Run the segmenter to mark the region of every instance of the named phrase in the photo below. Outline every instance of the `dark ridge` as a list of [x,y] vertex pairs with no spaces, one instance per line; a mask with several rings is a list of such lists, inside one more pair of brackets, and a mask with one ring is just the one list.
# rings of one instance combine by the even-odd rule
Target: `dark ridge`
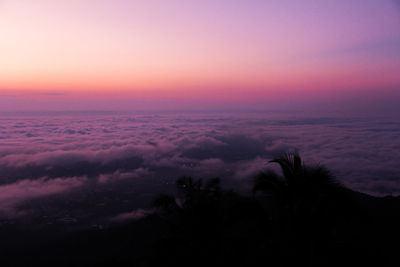
[[153,212],[141,219],[109,228],[73,231],[60,231],[50,230],[32,231],[20,229],[16,226],[6,229],[0,228],[0,241],[1,266],[218,266],[337,266],[342,265],[365,266],[396,266],[400,239],[400,197],[374,197],[348,189],[338,182],[329,170],[322,166],[306,166],[297,153],[289,153],[270,161],[279,165],[282,172],[267,171],[254,177],[253,195],[247,196],[222,187],[218,178],[207,180],[197,180],[190,177],[182,177],[176,181],[176,195],[160,194],[153,202]]

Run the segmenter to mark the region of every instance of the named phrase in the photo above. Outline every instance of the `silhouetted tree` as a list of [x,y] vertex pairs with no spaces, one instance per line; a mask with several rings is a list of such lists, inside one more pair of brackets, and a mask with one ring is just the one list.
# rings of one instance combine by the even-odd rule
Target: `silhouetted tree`
[[[176,181],[177,197],[162,194],[156,198],[153,204],[160,216],[165,219],[171,227],[164,240],[159,243],[153,261],[161,260],[166,265],[172,264],[176,266],[190,265],[195,266],[203,266],[211,263],[215,264],[236,266],[238,264],[245,265],[255,265],[258,259],[255,255],[266,255],[261,243],[266,242],[265,238],[267,229],[264,227],[267,223],[264,212],[258,202],[251,198],[241,196],[231,191],[226,191],[221,188],[219,179],[215,178],[205,182],[188,177],[184,177]],[[253,255],[248,257],[244,255]]]
[[263,192],[269,202],[273,202],[273,207],[269,211],[274,210],[273,216],[277,233],[275,242],[281,246],[280,251],[290,252],[298,258],[303,258],[304,262],[312,265],[315,258],[315,249],[322,249],[320,240],[326,241],[333,235],[335,220],[346,215],[348,208],[347,189],[338,182],[329,170],[322,166],[306,166],[297,152],[285,154],[270,161],[272,163],[276,163],[281,167],[282,175],[270,170],[256,176],[253,190],[254,196],[259,192]]

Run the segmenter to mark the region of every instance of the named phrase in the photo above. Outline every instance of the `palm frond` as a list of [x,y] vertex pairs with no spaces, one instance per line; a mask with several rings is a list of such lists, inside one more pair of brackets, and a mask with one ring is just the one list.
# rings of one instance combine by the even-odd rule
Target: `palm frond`
[[305,169],[307,173],[306,174],[309,180],[308,182],[319,186],[332,187],[342,187],[342,185],[331,172],[332,171],[328,170],[325,166],[318,165],[320,166],[308,167],[305,168]]
[[293,152],[286,153],[282,155],[281,156],[271,160],[270,162],[279,164],[282,170],[284,177],[287,181],[289,183],[294,182],[296,178],[300,178],[302,176],[303,170],[303,166],[301,158],[296,150]]

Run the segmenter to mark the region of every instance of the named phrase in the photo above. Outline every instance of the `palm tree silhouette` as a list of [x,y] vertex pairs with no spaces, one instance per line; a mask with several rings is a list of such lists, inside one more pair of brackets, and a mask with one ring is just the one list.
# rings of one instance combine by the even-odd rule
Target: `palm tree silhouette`
[[324,206],[330,198],[335,198],[342,194],[346,190],[344,186],[340,184],[329,170],[323,166],[308,166],[303,163],[300,156],[296,151],[291,153],[287,153],[270,161],[270,162],[279,164],[283,175],[280,175],[273,171],[269,170],[260,174],[255,177],[255,182],[253,188],[253,195],[260,191],[269,196],[275,197],[281,205],[290,210],[292,214],[302,215],[309,214],[316,212],[319,206]]
[[201,253],[209,254],[211,258],[216,258],[214,254],[218,252],[217,248],[219,236],[218,219],[218,204],[221,191],[219,178],[211,179],[204,183],[200,180],[196,180],[190,177],[182,177],[176,181],[177,197],[164,194],[160,195],[154,200],[153,204],[157,212],[169,226],[165,239],[161,242],[161,249],[155,254],[159,255],[153,259],[159,261],[179,266],[183,263],[191,262],[191,266],[200,262],[193,262],[193,258],[198,258]]
[[179,213],[184,214],[198,212],[199,209],[202,209],[211,204],[215,201],[220,197],[222,191],[220,186],[220,182],[219,178],[210,179],[204,185],[202,180],[195,180],[191,177],[184,176],[176,181],[176,186],[178,195],[178,199],[170,195],[162,194],[160,195],[154,200],[153,205],[154,207],[164,214]]
[[[169,224],[169,229],[154,259],[161,259],[163,263],[167,262],[176,266],[186,265],[197,266],[203,266],[212,261],[221,265],[232,265],[245,259],[242,254],[250,250],[254,254],[258,253],[265,256],[265,251],[261,251],[262,244],[268,242],[259,237],[264,237],[267,230],[262,227],[268,223],[264,217],[264,213],[259,203],[252,198],[242,196],[230,190],[223,190],[220,185],[220,180],[216,178],[205,181],[194,179],[190,177],[184,177],[176,180],[177,197],[163,194],[158,196],[153,203],[157,213]],[[246,259],[247,263],[252,259]]]
[[332,225],[338,216],[339,218],[346,209],[346,197],[347,189],[339,183],[331,172],[323,166],[306,166],[297,152],[287,153],[270,161],[272,163],[276,163],[281,167],[282,175],[270,170],[262,173],[255,177],[255,181],[253,191],[255,197],[259,191],[267,197],[268,201],[275,203],[275,225],[277,234],[276,241],[280,246],[282,251],[290,251],[298,257],[302,257],[307,264],[311,266],[315,258],[315,250],[321,248],[316,244],[321,240],[327,240],[333,229]]

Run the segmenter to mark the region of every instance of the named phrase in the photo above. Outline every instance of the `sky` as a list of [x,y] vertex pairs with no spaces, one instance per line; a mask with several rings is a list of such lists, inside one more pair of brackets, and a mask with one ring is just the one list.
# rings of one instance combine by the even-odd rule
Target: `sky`
[[103,109],[107,110],[193,108],[201,109],[249,107],[304,107],[311,103],[328,104],[380,108],[384,106],[395,106],[400,97],[400,2],[392,0],[315,1],[309,0],[297,1],[275,0],[267,1],[251,0],[182,1],[174,0],[157,1],[99,0],[0,0],[0,111],[21,110],[68,110]]

